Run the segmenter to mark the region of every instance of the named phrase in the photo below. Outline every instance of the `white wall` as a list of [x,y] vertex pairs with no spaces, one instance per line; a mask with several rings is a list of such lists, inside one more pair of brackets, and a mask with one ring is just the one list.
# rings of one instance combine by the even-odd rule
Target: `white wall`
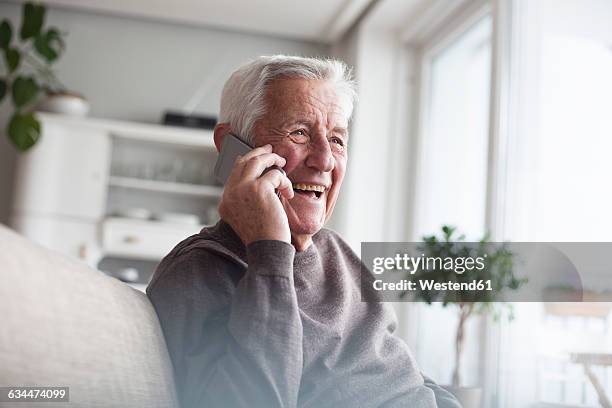
[[[69,88],[86,96],[92,105],[91,116],[159,123],[163,111],[168,108],[182,108],[201,85],[205,84],[204,99],[197,105],[196,112],[216,114],[223,82],[240,63],[259,55],[283,53],[308,56],[327,55],[328,48],[321,44],[191,26],[187,26],[62,9],[50,8],[47,15],[47,23],[68,31],[66,51],[57,64],[58,76]],[[7,221],[13,187],[15,152],[6,140],[5,131],[8,105],[5,99],[0,112],[1,139],[0,144],[0,223]],[[14,28],[19,26],[15,22],[20,20],[21,5],[0,2],[0,16],[7,16],[12,20]]]
[[392,2],[376,2],[358,25],[348,32],[343,40],[331,48],[331,53],[353,65],[358,86],[358,101],[351,126],[349,145],[349,160],[342,193],[332,225],[358,253],[362,241],[388,241],[408,239],[406,229],[409,204],[410,177],[407,170],[409,137],[406,127],[410,124],[410,103],[406,99],[410,92],[410,74],[404,62],[408,58],[398,36],[396,27],[389,21],[389,16],[385,15],[389,6],[398,6]]

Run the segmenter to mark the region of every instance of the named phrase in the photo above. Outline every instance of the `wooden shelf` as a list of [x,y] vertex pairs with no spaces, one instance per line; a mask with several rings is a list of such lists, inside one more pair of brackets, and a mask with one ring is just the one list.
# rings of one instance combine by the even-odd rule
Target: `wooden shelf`
[[201,185],[161,181],[117,176],[111,176],[109,179],[109,186],[148,191],[197,196],[206,197],[213,197],[217,198],[221,196],[223,191],[223,187],[208,185]]

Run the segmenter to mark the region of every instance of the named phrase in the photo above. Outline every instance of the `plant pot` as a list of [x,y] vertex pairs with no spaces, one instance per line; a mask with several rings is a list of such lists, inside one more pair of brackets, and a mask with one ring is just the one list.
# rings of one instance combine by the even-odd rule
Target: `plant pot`
[[67,115],[72,116],[78,116],[82,117],[88,114],[90,106],[87,100],[79,94],[68,92],[60,92],[56,93],[49,93],[38,106],[38,110],[42,111]]
[[482,389],[478,387],[458,387],[447,385],[443,385],[442,387],[454,395],[458,399],[461,404],[463,408],[481,408]]

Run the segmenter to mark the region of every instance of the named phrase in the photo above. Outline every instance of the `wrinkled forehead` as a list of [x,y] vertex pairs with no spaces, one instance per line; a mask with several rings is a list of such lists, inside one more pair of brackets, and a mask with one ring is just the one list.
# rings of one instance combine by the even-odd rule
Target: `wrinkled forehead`
[[285,79],[277,79],[268,84],[265,97],[266,107],[266,115],[278,115],[299,117],[314,113],[321,113],[340,124],[347,125],[352,111],[352,99],[334,83],[330,81],[287,78]]

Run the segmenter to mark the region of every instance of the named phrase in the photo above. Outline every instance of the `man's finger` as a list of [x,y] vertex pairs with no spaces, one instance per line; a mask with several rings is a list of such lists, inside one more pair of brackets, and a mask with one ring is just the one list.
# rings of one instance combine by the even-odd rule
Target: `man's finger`
[[273,149],[271,144],[267,144],[253,149],[242,156],[241,161],[242,162],[244,163],[248,161],[252,158],[260,155],[272,152]]
[[244,169],[249,160],[260,155],[267,154],[272,152],[272,145],[268,144],[263,146],[256,148],[250,151],[243,155],[238,155],[226,183],[227,184],[240,180],[242,177]]
[[260,177],[265,170],[269,167],[273,166],[277,166],[282,168],[286,164],[286,160],[282,157],[274,153],[266,153],[251,158],[251,159],[246,162],[242,171],[242,179],[254,179]]
[[279,192],[286,198],[289,199],[293,198],[294,194],[291,181],[287,177],[284,172],[278,171],[277,169],[273,169],[265,174],[260,178],[260,181],[270,183],[273,188]]
[[276,165],[274,165],[269,167],[268,167],[262,172],[262,176],[268,172],[269,171],[276,170],[280,172],[282,173],[280,174],[286,175],[286,173],[283,169],[283,168]]

